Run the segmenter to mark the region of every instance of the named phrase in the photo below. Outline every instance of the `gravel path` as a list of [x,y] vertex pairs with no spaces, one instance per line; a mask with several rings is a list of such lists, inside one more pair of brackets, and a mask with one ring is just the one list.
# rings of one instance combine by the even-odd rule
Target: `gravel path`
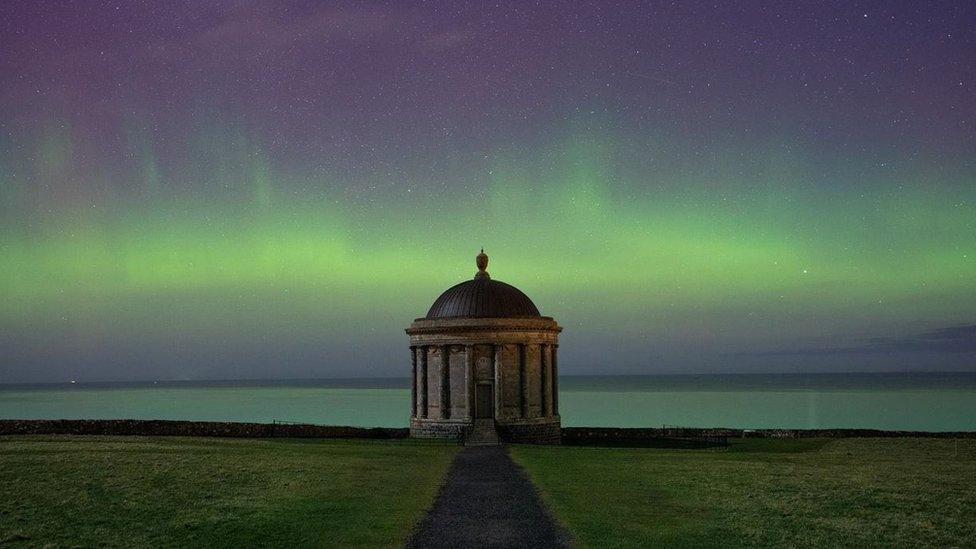
[[432,508],[420,523],[407,544],[408,548],[449,547],[535,547],[542,548],[571,546],[569,533],[555,522],[544,507],[527,475],[515,464],[502,446],[465,447],[456,457],[448,473],[447,482],[440,492]]

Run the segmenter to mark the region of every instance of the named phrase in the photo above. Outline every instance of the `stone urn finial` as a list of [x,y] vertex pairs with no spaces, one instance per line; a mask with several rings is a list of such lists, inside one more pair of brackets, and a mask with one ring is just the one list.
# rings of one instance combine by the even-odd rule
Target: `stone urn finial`
[[486,270],[488,263],[488,256],[484,252],[483,247],[480,253],[476,257],[476,264],[479,269],[475,276],[475,279],[485,279],[490,278],[489,274]]

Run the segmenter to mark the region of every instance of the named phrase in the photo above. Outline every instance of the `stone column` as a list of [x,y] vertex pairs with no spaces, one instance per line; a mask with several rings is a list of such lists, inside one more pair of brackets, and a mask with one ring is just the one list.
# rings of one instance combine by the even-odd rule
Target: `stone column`
[[502,345],[493,345],[493,353],[494,387],[494,406],[495,410],[494,415],[496,421],[502,417],[502,376],[501,372],[502,368]]
[[474,346],[469,344],[465,346],[465,362],[466,384],[466,399],[465,397],[466,411],[465,418],[470,421],[474,419],[475,381]]
[[540,344],[540,412],[540,416],[547,417],[551,415],[551,390],[549,384],[550,375],[548,371],[551,361],[549,357],[549,344]]
[[411,345],[410,350],[411,354],[412,372],[411,395],[411,417],[417,417],[417,385],[418,381],[417,374],[418,374],[417,367],[417,348]]
[[552,411],[553,415],[559,415],[558,404],[558,361],[557,357],[558,353],[558,344],[554,344],[552,347]]
[[427,346],[420,346],[418,349],[420,353],[420,386],[419,403],[420,411],[419,416],[422,418],[428,418],[428,398],[429,394],[428,379],[428,350]]
[[440,396],[440,415],[441,419],[450,419],[450,414],[451,399],[450,390],[450,345],[445,345],[441,347]]
[[518,372],[519,378],[519,403],[520,417],[525,419],[528,415],[528,404],[529,398],[528,391],[527,368],[527,348],[526,344],[518,344],[519,364]]

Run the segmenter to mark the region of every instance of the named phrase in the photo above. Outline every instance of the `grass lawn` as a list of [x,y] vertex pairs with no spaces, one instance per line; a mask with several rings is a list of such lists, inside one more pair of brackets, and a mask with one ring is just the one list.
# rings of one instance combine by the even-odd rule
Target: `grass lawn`
[[558,518],[568,527],[581,545],[594,547],[675,545],[680,546],[976,546],[976,440],[906,439],[748,440],[737,442],[729,451],[516,446],[511,448],[512,455],[529,473]]
[[33,436],[29,437],[0,437],[0,545],[61,546],[268,546],[401,546],[412,527],[432,502],[457,449],[455,445],[406,441],[347,441],[180,438]]

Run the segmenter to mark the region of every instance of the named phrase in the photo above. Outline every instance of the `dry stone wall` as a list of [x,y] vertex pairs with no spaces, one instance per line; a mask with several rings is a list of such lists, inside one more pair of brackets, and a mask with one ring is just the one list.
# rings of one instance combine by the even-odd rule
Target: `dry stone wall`
[[759,429],[755,430],[720,428],[620,428],[598,427],[570,427],[562,429],[562,444],[567,445],[596,446],[676,446],[676,444],[660,444],[665,441],[747,438],[856,438],[879,437],[922,437],[945,438],[976,438],[976,432],[944,432],[892,431],[861,429]]
[[[26,420],[0,419],[0,435],[71,434],[81,435],[192,436],[255,438],[279,437],[300,438],[342,438],[395,439],[408,438],[410,429],[405,428],[370,428],[300,424],[272,424],[229,422],[204,422],[157,420]],[[835,438],[883,437],[976,438],[975,431],[951,432],[896,431],[861,429],[766,429],[752,430],[717,428],[631,428],[577,427],[560,428],[552,423],[514,425],[498,425],[498,433],[504,441],[517,443],[525,441],[577,445],[612,445],[631,444],[642,446],[662,438],[678,439],[711,438]],[[425,425],[414,421],[415,433],[432,438],[456,437],[462,425]]]
[[279,437],[296,438],[352,438],[375,439],[401,439],[410,436],[407,428],[369,428],[299,424],[273,424],[226,422],[209,422],[150,420],[12,420],[0,419],[0,435],[53,434],[136,436],[191,436],[257,438]]

